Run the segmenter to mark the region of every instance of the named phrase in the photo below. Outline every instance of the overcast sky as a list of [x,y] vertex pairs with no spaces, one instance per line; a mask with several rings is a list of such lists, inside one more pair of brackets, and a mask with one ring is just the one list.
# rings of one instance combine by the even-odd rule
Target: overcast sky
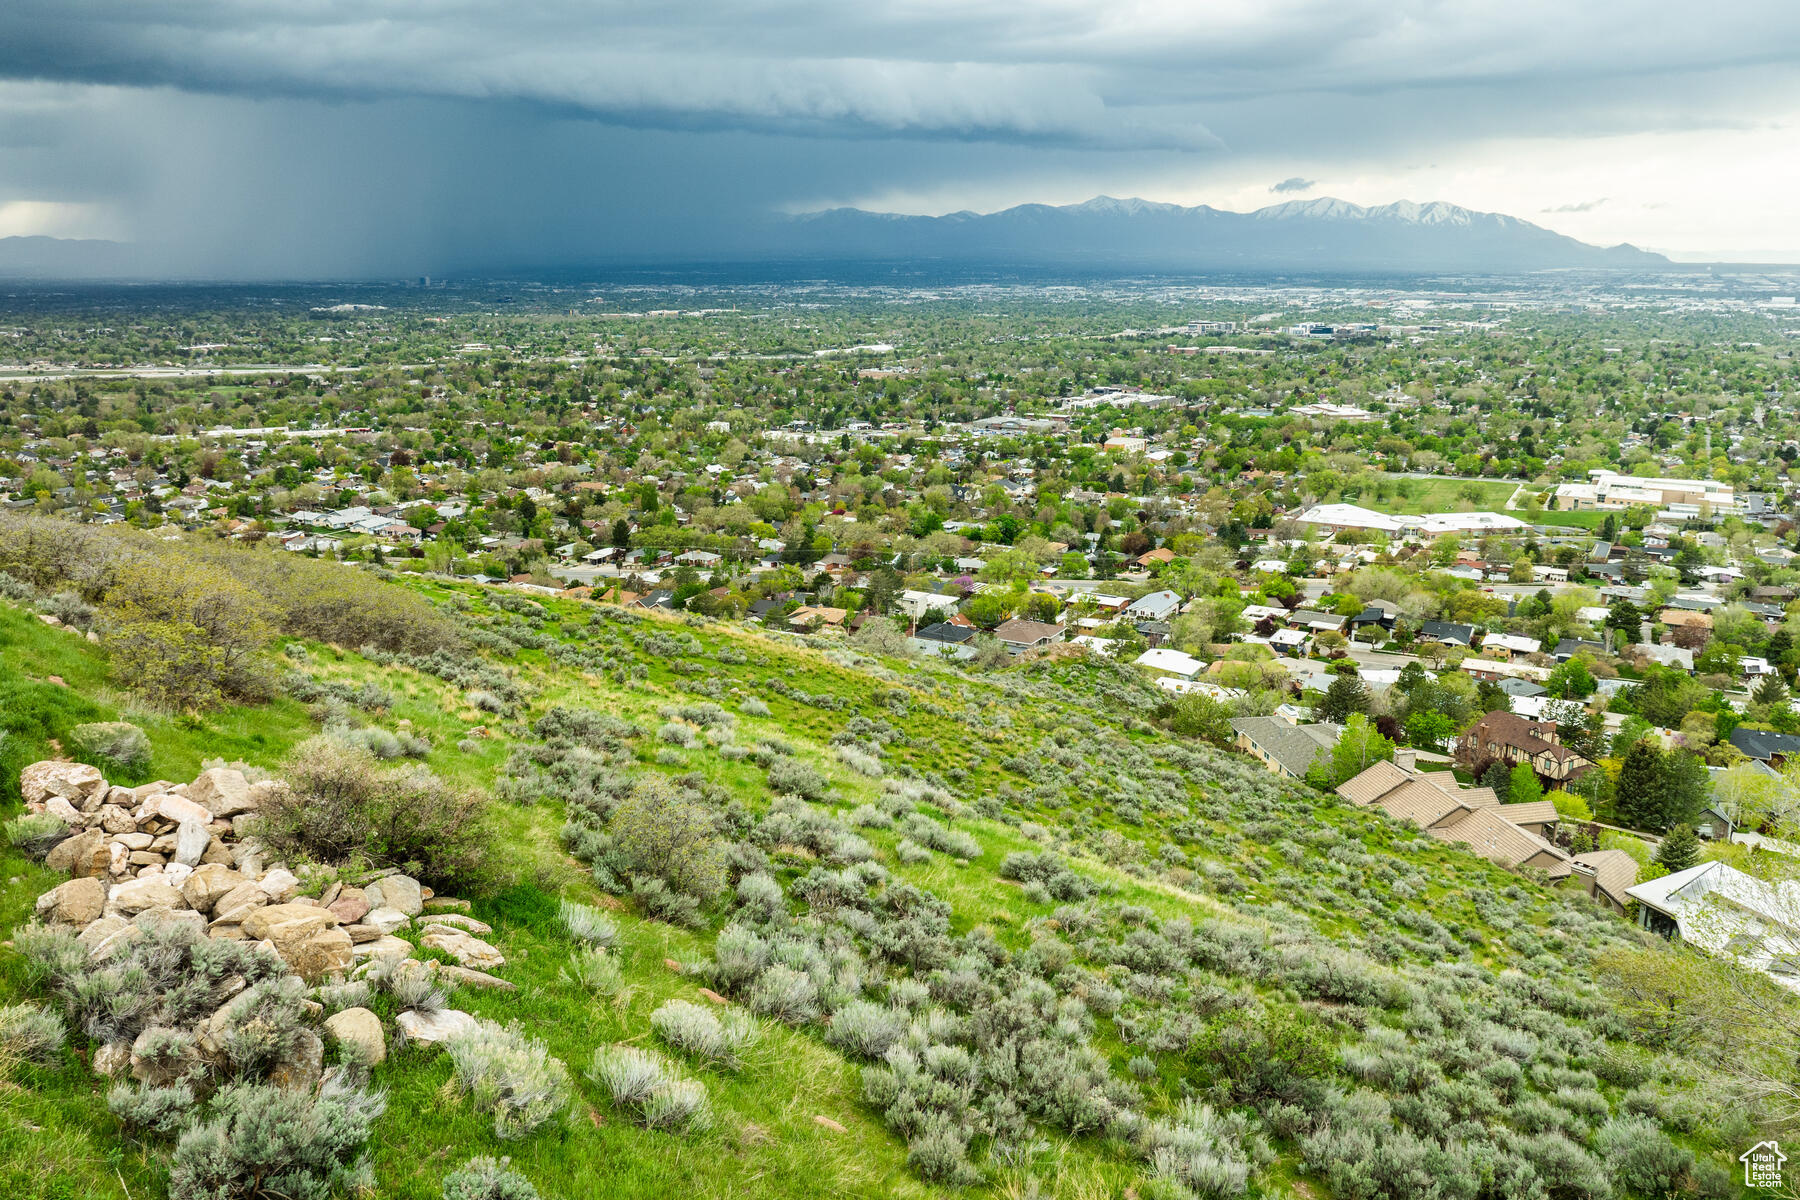
[[162,270],[221,276],[407,274],[618,255],[730,251],[773,214],[841,204],[926,214],[1113,195],[1240,209],[1327,195],[1367,204],[1432,199],[1516,215],[1593,243],[1631,242],[1679,257],[1800,262],[1800,6],[1785,0],[1029,0],[217,0],[3,0],[0,4],[0,233],[113,238],[151,246]]

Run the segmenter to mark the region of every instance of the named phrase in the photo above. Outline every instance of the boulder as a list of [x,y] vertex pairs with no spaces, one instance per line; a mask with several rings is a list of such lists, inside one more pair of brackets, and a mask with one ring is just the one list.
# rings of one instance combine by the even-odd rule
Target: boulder
[[459,1034],[473,1030],[476,1026],[475,1018],[469,1014],[458,1010],[444,1010],[430,1013],[411,1010],[400,1014],[396,1022],[399,1032],[410,1042],[428,1046],[437,1044]]
[[190,820],[199,822],[203,827],[212,821],[212,813],[201,804],[172,792],[165,792],[149,797],[139,809],[138,818],[141,825],[147,816],[177,824]]
[[423,910],[423,898],[420,885],[415,879],[402,875],[393,875],[382,880],[379,885],[384,907],[395,909],[410,917],[419,915]]
[[414,948],[412,944],[396,937],[383,935],[372,941],[359,942],[354,945],[353,952],[355,958],[360,961],[409,958]]
[[244,935],[240,924],[222,921],[213,921],[208,928],[208,937],[213,939],[226,940],[247,940]]
[[410,924],[410,918],[405,914],[393,908],[382,907],[369,912],[363,917],[361,923],[376,927],[384,934],[389,934]]
[[262,780],[248,785],[246,793],[246,811],[253,812],[259,810],[270,796],[284,788],[285,784],[277,780]]
[[89,923],[77,935],[77,943],[91,950],[114,934],[132,927],[130,921],[116,914],[106,914]]
[[108,899],[108,907],[116,912],[130,916],[155,908],[182,909],[188,905],[182,893],[158,876],[127,881],[114,887]]
[[347,887],[341,889],[335,898],[326,903],[329,910],[336,913],[345,924],[360,922],[371,909],[362,889]]
[[347,1048],[354,1047],[353,1052],[363,1061],[372,1066],[384,1062],[386,1051],[385,1035],[380,1019],[370,1009],[355,1007],[334,1014],[324,1020],[324,1028],[333,1041]]
[[460,931],[444,929],[434,929],[420,938],[420,946],[439,950],[449,954],[465,967],[481,969],[503,966],[506,960],[502,954],[491,944]]
[[254,809],[255,804],[250,795],[250,785],[241,772],[230,768],[219,767],[206,770],[190,785],[187,798],[202,805],[218,818],[227,818]]
[[472,908],[468,901],[459,898],[440,896],[433,896],[425,901],[424,906],[426,911],[435,913],[442,912],[468,912]]
[[363,891],[366,900],[372,910],[387,907],[379,880],[365,884]]
[[45,865],[53,870],[62,871],[78,877],[93,876],[105,873],[111,865],[111,855],[106,845],[106,835],[99,829],[90,829],[67,838],[55,845],[46,856]]
[[354,946],[348,935],[338,927],[318,931],[301,940],[277,941],[277,951],[295,972],[312,984],[344,976],[355,964]]
[[240,875],[245,881],[234,887],[227,893],[214,901],[213,912],[216,919],[240,922],[253,911],[269,904],[269,897],[257,884]]
[[323,1072],[323,1042],[317,1034],[307,1029],[301,1035],[293,1052],[273,1067],[266,1080],[270,1085],[287,1090],[310,1093],[318,1086]]
[[352,941],[359,944],[376,941],[385,936],[379,928],[368,924],[354,923],[342,927]]
[[134,830],[117,834],[109,839],[111,843],[123,846],[129,851],[145,850],[149,849],[154,839],[150,834]]
[[105,889],[97,878],[85,877],[70,880],[40,895],[35,903],[38,918],[48,923],[85,926],[99,919],[103,912],[106,896]]
[[113,1079],[120,1079],[131,1069],[132,1044],[121,1041],[105,1044],[94,1051],[91,1061],[92,1069],[96,1075]]
[[490,974],[464,967],[444,964],[439,964],[439,977],[458,985],[504,991],[516,990],[513,983]]
[[[112,915],[90,927],[90,931],[103,926],[109,931],[89,943],[88,955],[90,963],[104,961],[136,940],[141,932],[136,925]],[[114,926],[113,921],[121,922]]]
[[44,804],[43,811],[57,818],[70,827],[79,828],[88,823],[88,818],[68,800],[59,795],[53,795]]
[[132,918],[133,925],[140,929],[146,929],[153,925],[162,924],[187,924],[198,934],[204,935],[207,931],[207,921],[203,915],[188,909],[175,909],[159,906],[141,912]]
[[184,821],[179,824],[175,840],[174,861],[190,867],[197,866],[212,840],[212,835],[206,824],[193,821]]
[[194,868],[179,862],[170,862],[164,868],[161,875],[162,880],[170,886],[181,890],[193,872]]
[[223,840],[216,834],[201,857],[201,864],[217,864],[229,867],[234,865],[234,856],[229,846]]
[[183,894],[192,908],[201,912],[212,912],[217,901],[250,882],[238,872],[223,864],[211,863],[199,865],[183,885]]
[[241,922],[248,937],[259,939],[266,938],[276,943],[278,948],[284,940],[299,941],[321,930],[336,928],[340,923],[337,917],[327,910],[308,905],[284,904],[272,904],[258,909],[246,915]]
[[91,765],[64,761],[43,761],[26,766],[20,773],[20,790],[25,803],[34,810],[42,808],[52,796],[60,796],[79,809],[85,809],[86,802],[106,793],[107,785],[100,771]]
[[136,818],[129,809],[113,804],[105,804],[98,811],[97,818],[100,828],[110,834],[122,835],[135,833],[137,827]]
[[486,923],[472,917],[456,913],[436,913],[421,918],[418,923],[422,927],[443,926],[461,930],[473,934],[484,935],[492,932],[492,927]]
[[284,868],[278,867],[269,871],[259,879],[258,885],[275,904],[284,904],[293,899],[299,888],[299,880],[293,873]]

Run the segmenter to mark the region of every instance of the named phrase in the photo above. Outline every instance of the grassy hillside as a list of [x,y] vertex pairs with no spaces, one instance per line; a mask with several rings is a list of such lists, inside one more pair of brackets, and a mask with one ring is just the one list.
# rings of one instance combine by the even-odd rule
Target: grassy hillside
[[[289,639],[271,664],[285,695],[269,703],[177,718],[134,709],[109,675],[104,649],[0,602],[0,762],[14,807],[19,766],[50,754],[77,723],[124,718],[145,728],[155,752],[143,778],[189,779],[207,758],[270,767],[323,726],[416,732],[431,742],[422,762],[445,779],[492,789],[502,879],[473,905],[506,952],[516,993],[459,991],[456,1007],[520,1025],[578,1074],[572,1114],[531,1138],[507,1143],[452,1089],[442,1053],[403,1049],[374,1073],[391,1100],[373,1147],[382,1197],[437,1197],[444,1174],[473,1153],[504,1154],[548,1196],[938,1195],[964,1181],[1010,1195],[1557,1196],[1735,1194],[1726,1164],[1751,1139],[1751,1122],[1708,1091],[1696,1047],[1644,1043],[1598,983],[1596,960],[1639,943],[1631,929],[1574,894],[1549,890],[1375,815],[1281,785],[1243,760],[1166,736],[1148,719],[1156,694],[1124,667],[1052,659],[980,679],[715,624],[415,581],[480,647],[465,656],[387,654]],[[124,1137],[73,1051],[59,1069],[25,1068],[0,1098],[0,1192],[23,1196],[160,1196],[165,1186],[158,1153]],[[761,1038],[737,1072],[695,1065],[717,1114],[711,1130],[681,1136],[634,1127],[581,1071],[598,1045],[655,1043],[650,1012],[709,986],[758,1011]],[[652,919],[617,869],[618,808],[650,776],[711,816],[730,884],[690,928]],[[560,897],[605,907],[618,923],[624,986],[599,997],[565,976],[574,945],[556,916]],[[9,849],[0,868],[0,927],[13,927],[55,878]],[[555,712],[594,709],[611,719],[591,741],[556,736]],[[0,955],[0,1003],[26,993],[16,958]],[[894,1044],[883,1066],[854,1052]]]

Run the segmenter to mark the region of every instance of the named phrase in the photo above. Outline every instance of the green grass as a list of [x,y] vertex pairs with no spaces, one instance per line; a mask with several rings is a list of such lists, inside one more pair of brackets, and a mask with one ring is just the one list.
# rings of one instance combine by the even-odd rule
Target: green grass
[[[1411,496],[1402,496],[1395,492],[1384,498],[1377,498],[1373,489],[1365,490],[1354,502],[1366,508],[1396,516],[1467,510],[1502,511],[1505,503],[1519,485],[1518,481],[1444,478],[1414,478],[1398,476],[1385,476],[1389,485],[1403,486],[1414,492]],[[1461,494],[1466,488],[1480,492],[1480,498],[1472,502]]]
[[[1217,817],[1175,835],[1162,815],[1129,816],[1108,800],[1112,769],[1090,758],[1056,771],[1056,786],[1034,787],[1019,756],[1044,753],[1052,730],[1098,728],[1101,736],[1157,753],[1160,737],[1095,705],[1080,707],[1050,697],[1058,686],[1093,686],[1068,665],[1027,668],[1008,674],[1047,693],[1027,704],[1001,681],[971,680],[936,666],[849,667],[831,660],[818,643],[800,646],[738,628],[658,617],[630,626],[607,619],[605,637],[667,631],[697,638],[703,670],[684,675],[673,660],[633,651],[644,677],[619,684],[600,673],[558,665],[545,650],[524,650],[502,662],[531,695],[525,710],[503,719],[468,708],[460,689],[410,668],[380,666],[353,652],[312,643],[278,665],[352,685],[375,679],[395,698],[392,710],[364,717],[391,729],[404,719],[433,743],[425,764],[449,780],[491,786],[512,745],[531,740],[530,722],[557,703],[600,708],[648,731],[629,750],[637,769],[697,773],[754,811],[768,804],[766,773],[749,760],[729,761],[704,744],[658,766],[660,707],[701,700],[682,685],[721,678],[720,704],[734,713],[747,695],[767,701],[768,717],[737,716],[738,744],[779,737],[832,782],[831,806],[841,812],[879,796],[882,785],[841,765],[827,743],[855,715],[882,720],[902,734],[886,751],[886,766],[949,776],[964,800],[1004,796],[1008,820],[927,811],[981,842],[978,859],[899,863],[895,830],[861,830],[891,873],[946,900],[956,935],[983,928],[1008,949],[1022,949],[1053,910],[996,873],[1006,852],[1041,848],[1018,828],[1021,818],[1078,836],[1067,852],[1083,874],[1112,890],[1107,903],[1138,905],[1162,917],[1221,917],[1273,934],[1308,930],[1355,947],[1369,936],[1361,907],[1293,896],[1281,879],[1292,867],[1274,848]],[[521,1024],[576,1076],[577,1101],[567,1122],[519,1142],[499,1143],[488,1121],[448,1087],[450,1064],[442,1054],[414,1049],[397,1053],[375,1073],[391,1104],[371,1146],[382,1196],[436,1200],[444,1174],[474,1154],[507,1155],[549,1197],[608,1195],[659,1197],[922,1196],[940,1194],[906,1167],[906,1147],[860,1097],[859,1071],[810,1032],[763,1022],[764,1036],[738,1074],[699,1069],[719,1118],[713,1131],[685,1138],[635,1128],[580,1074],[597,1045],[653,1042],[648,1014],[666,998],[698,999],[698,981],[664,965],[706,959],[717,927],[692,932],[648,921],[595,890],[586,871],[559,847],[559,806],[497,806],[497,844],[516,882],[475,902],[475,915],[492,924],[516,993],[461,991],[453,1004],[478,1015]],[[260,708],[225,708],[198,721],[138,712],[112,691],[102,650],[0,602],[0,719],[14,732],[4,752],[15,798],[17,766],[43,756],[74,723],[126,715],[150,732],[155,754],[147,777],[190,779],[204,757],[238,758],[272,768],[316,727],[306,707],[285,700]],[[63,1070],[30,1074],[19,1090],[0,1088],[0,1196],[162,1196],[160,1157],[122,1139],[97,1087],[71,1052]],[[1411,849],[1414,835],[1368,812],[1311,805],[1282,836],[1329,824],[1364,852],[1422,864],[1433,883],[1411,903],[1435,919],[1484,932],[1476,960],[1498,969],[1516,964],[1474,898],[1520,887],[1516,876],[1439,842]],[[616,909],[627,987],[617,1000],[591,997],[559,975],[572,947],[554,916],[559,895]],[[1113,1198],[1142,1183],[1141,1165],[1122,1146],[1046,1131],[1048,1151],[1035,1170],[1053,1195]],[[1148,873],[1112,864],[1101,851],[1139,841],[1174,843],[1234,877],[1229,899],[1189,872]],[[54,878],[8,851],[0,861],[0,927],[16,925]],[[1165,1055],[1144,1106],[1151,1116],[1167,1111],[1188,1083],[1189,1062]],[[544,629],[573,646],[596,606],[553,599]],[[1103,1020],[1092,1041],[1120,1072],[1136,1052]],[[25,994],[16,957],[0,953],[0,1003]],[[844,705],[835,712],[772,690],[775,682]],[[777,872],[788,881],[811,865],[801,857],[776,855]],[[1544,925],[1555,905],[1527,892],[1531,924]],[[1295,1181],[1292,1146],[1263,1179]],[[473,619],[493,619],[498,609],[469,587]],[[1390,882],[1373,876],[1362,885],[1383,902],[1396,897]],[[1196,773],[1184,785],[1205,801],[1216,782]],[[452,589],[422,581],[414,586],[441,599]],[[746,661],[720,665],[724,649]]]

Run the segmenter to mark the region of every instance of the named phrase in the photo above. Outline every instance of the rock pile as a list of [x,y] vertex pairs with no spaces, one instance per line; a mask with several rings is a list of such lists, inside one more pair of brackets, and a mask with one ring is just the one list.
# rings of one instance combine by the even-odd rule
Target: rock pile
[[[390,870],[370,872],[349,883],[320,875],[272,861],[254,835],[254,818],[279,781],[250,781],[238,770],[221,767],[206,770],[190,784],[159,782],[131,788],[110,785],[92,765],[60,761],[34,763],[21,773],[21,791],[30,811],[56,816],[69,830],[46,854],[46,864],[73,877],[39,897],[35,912],[43,924],[74,927],[92,962],[102,961],[156,923],[178,921],[214,939],[248,940],[272,952],[309,985],[326,985],[361,976],[376,961],[413,959],[416,947],[397,933],[415,928],[419,944],[456,960],[415,963],[447,984],[509,989],[514,985],[488,972],[506,964],[501,951],[483,938],[492,928],[467,914],[467,902],[438,895],[406,875]],[[402,1013],[400,1028],[422,1043],[472,1021],[465,1013]],[[381,1042],[381,1029],[357,1010],[326,1031],[371,1050]]]

